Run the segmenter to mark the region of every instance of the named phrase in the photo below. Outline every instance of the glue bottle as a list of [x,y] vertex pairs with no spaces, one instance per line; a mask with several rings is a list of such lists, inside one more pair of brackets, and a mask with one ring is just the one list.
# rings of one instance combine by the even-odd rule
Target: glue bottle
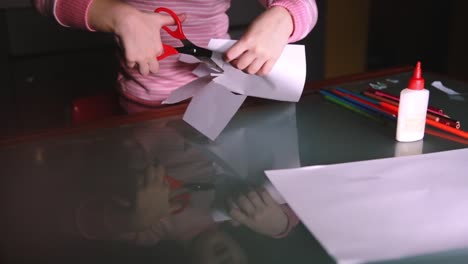
[[409,82],[408,87],[402,90],[400,94],[397,122],[396,140],[402,142],[410,142],[420,140],[424,137],[426,119],[429,97],[429,91],[424,88],[424,80],[422,76],[421,63],[418,61],[412,77]]

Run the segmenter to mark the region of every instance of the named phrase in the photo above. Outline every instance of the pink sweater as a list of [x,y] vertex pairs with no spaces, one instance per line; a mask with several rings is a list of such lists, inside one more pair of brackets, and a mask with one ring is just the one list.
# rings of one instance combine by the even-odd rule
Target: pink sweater
[[[178,1],[172,0],[121,0],[142,11],[152,12],[156,7],[163,6],[171,9],[178,13],[187,13],[183,26],[186,37],[198,46],[206,47],[211,38],[229,38],[228,31],[229,21],[226,12],[230,6],[230,0],[182,0]],[[191,72],[194,66],[179,62],[177,56],[170,56],[160,62],[160,72],[146,76],[140,75],[136,69],[127,69],[127,71],[139,84],[121,75],[118,80],[119,91],[127,98],[145,105],[159,105],[161,101],[167,98],[172,91],[196,78]],[[36,8],[44,15],[52,15],[62,26],[84,29],[92,31],[87,21],[88,10],[93,0],[34,0]],[[291,13],[294,23],[294,31],[290,38],[290,42],[294,42],[303,38],[310,32],[315,25],[318,15],[315,0],[258,0],[268,8],[274,6],[281,6],[285,8]],[[163,43],[175,46],[181,46],[179,41],[169,36],[165,31],[160,31]],[[146,87],[141,87],[140,84]]]

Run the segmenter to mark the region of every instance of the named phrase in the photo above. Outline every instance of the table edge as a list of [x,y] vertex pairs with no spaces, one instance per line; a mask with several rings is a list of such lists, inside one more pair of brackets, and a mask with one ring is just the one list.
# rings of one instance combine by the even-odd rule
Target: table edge
[[[28,142],[60,137],[74,134],[90,132],[99,129],[109,128],[129,124],[183,114],[189,104],[188,100],[184,102],[151,111],[127,115],[111,117],[105,120],[100,120],[84,124],[66,127],[34,132],[26,134],[0,139],[0,147],[14,145]],[[375,78],[388,75],[396,74],[413,70],[413,66],[403,66],[379,70],[347,75],[334,78],[310,82],[306,83],[304,89],[302,96],[316,92],[320,88],[339,84],[343,83]],[[241,108],[264,104],[272,100],[268,100],[255,98],[250,98]]]

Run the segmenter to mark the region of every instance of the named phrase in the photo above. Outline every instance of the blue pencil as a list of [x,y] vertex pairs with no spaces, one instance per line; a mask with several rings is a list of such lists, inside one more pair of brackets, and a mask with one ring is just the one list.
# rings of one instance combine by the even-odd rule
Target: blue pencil
[[343,88],[338,88],[334,88],[337,90],[343,93],[344,93],[355,96],[362,99],[372,103],[375,104],[379,105],[380,102],[371,98],[364,96],[363,96],[360,94],[352,92]]
[[[346,97],[333,93],[334,95],[338,96],[344,100],[346,100],[357,105],[375,113],[390,120],[396,120],[396,117],[392,115],[382,111],[379,109],[375,107],[370,106],[352,98]],[[350,92],[348,90],[346,94],[355,95]],[[345,93],[345,92],[340,91],[337,89],[338,92]],[[373,103],[371,102],[367,100],[369,103]],[[367,99],[362,99],[365,100]]]
[[342,97],[337,96],[334,94],[324,90],[319,91],[327,100],[344,107],[352,111],[360,114],[367,117],[379,122],[383,121],[380,117],[373,112],[372,112],[367,109],[363,108],[348,101],[343,99]]

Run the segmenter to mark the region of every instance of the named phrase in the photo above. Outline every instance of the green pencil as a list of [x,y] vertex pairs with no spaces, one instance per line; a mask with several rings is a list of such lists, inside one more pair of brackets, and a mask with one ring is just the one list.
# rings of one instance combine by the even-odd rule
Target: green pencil
[[337,97],[322,93],[323,96],[329,101],[339,105],[348,109],[354,112],[362,115],[366,117],[374,120],[380,123],[384,123],[384,121],[369,112],[360,109],[356,107],[350,103]]

